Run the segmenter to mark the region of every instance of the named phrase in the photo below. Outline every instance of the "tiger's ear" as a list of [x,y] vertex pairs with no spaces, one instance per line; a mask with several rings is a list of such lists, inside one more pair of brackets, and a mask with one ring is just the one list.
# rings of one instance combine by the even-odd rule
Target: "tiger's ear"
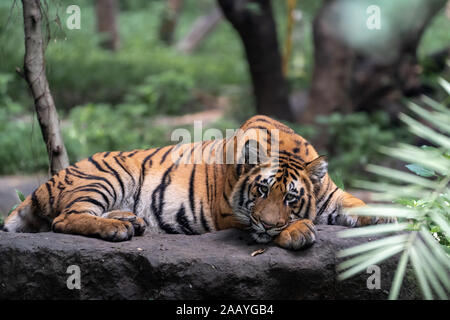
[[327,174],[328,164],[325,156],[320,156],[310,162],[306,163],[306,170],[313,184],[320,183],[323,177]]

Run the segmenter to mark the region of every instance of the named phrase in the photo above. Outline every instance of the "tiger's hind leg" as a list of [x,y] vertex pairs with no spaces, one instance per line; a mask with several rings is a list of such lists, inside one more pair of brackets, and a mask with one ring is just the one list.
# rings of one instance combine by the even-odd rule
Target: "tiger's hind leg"
[[146,228],[146,224],[144,220],[141,218],[137,217],[134,213],[125,211],[121,211],[118,210],[114,211],[108,212],[103,215],[104,218],[114,219],[122,221],[127,221],[131,223],[133,225],[134,229],[134,235],[137,236],[141,236],[144,232]]
[[[392,217],[363,216],[349,215],[344,213],[340,214],[335,218],[336,224],[353,227],[359,227],[371,225],[380,224],[394,223],[398,220]],[[344,191],[342,202],[342,207],[344,211],[347,209],[359,207],[366,205],[363,201]]]
[[131,239],[134,234],[134,228],[131,222],[127,221],[122,221],[117,219],[105,218],[96,216],[89,213],[81,212],[79,213],[62,213],[53,220],[52,229],[54,232],[70,234],[83,235],[83,236],[100,238],[107,241],[125,241]]

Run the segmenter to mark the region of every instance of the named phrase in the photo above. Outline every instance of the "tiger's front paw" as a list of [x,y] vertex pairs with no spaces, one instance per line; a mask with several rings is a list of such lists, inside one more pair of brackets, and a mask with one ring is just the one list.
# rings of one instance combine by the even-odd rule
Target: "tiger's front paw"
[[122,221],[127,221],[131,223],[134,229],[134,235],[137,236],[142,236],[146,228],[146,224],[144,220],[130,212],[124,211],[113,211],[106,214],[105,217],[111,219],[116,219]]
[[131,220],[130,222],[131,222],[134,228],[134,234],[135,236],[139,236],[143,235],[146,228],[146,225],[145,221],[141,218],[140,217],[136,217],[136,218]]
[[131,222],[111,219],[105,219],[110,221],[108,223],[103,225],[99,233],[101,239],[114,242],[125,241],[130,240],[134,235],[134,228]]
[[274,242],[281,247],[288,249],[294,250],[298,250],[309,246],[313,244],[316,240],[316,230],[315,226],[312,221],[307,219],[302,219],[304,220],[295,221],[285,229],[275,238]]

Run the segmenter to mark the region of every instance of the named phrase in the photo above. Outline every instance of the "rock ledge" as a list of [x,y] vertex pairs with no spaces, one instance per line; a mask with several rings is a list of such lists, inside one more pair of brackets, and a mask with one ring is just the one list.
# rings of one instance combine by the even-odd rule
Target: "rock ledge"
[[[352,239],[340,239],[335,234],[345,228],[334,226],[318,226],[319,240],[313,247],[299,252],[288,251],[272,245],[251,244],[247,233],[237,230],[228,230],[196,236],[153,234],[147,233],[142,237],[136,237],[129,242],[113,243],[83,237],[51,233],[23,234],[0,232],[0,299],[236,299],[386,299],[395,270],[397,258],[390,259],[381,265],[381,289],[368,289],[366,283],[370,274],[362,274],[341,282],[336,279],[336,266],[339,261],[334,255],[340,250],[370,240],[366,238]],[[81,276],[81,289],[68,290],[67,280],[70,275],[67,270],[70,265],[79,265]],[[400,293],[403,299],[420,299],[415,281],[406,279]],[[250,253],[262,248],[268,249],[264,253],[252,257]]]

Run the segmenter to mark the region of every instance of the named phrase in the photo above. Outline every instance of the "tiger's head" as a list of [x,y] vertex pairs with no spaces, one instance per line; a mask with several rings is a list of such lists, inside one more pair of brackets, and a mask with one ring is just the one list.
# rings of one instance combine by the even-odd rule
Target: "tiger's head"
[[325,157],[321,156],[307,163],[301,161],[294,155],[281,151],[277,157],[268,158],[253,165],[244,164],[240,169],[238,164],[236,169],[241,171],[238,180],[233,189],[231,197],[231,203],[235,216],[239,222],[248,226],[254,239],[259,243],[268,243],[293,221],[306,218],[314,221],[316,214],[316,202],[315,191],[322,179],[327,174],[327,163]]

